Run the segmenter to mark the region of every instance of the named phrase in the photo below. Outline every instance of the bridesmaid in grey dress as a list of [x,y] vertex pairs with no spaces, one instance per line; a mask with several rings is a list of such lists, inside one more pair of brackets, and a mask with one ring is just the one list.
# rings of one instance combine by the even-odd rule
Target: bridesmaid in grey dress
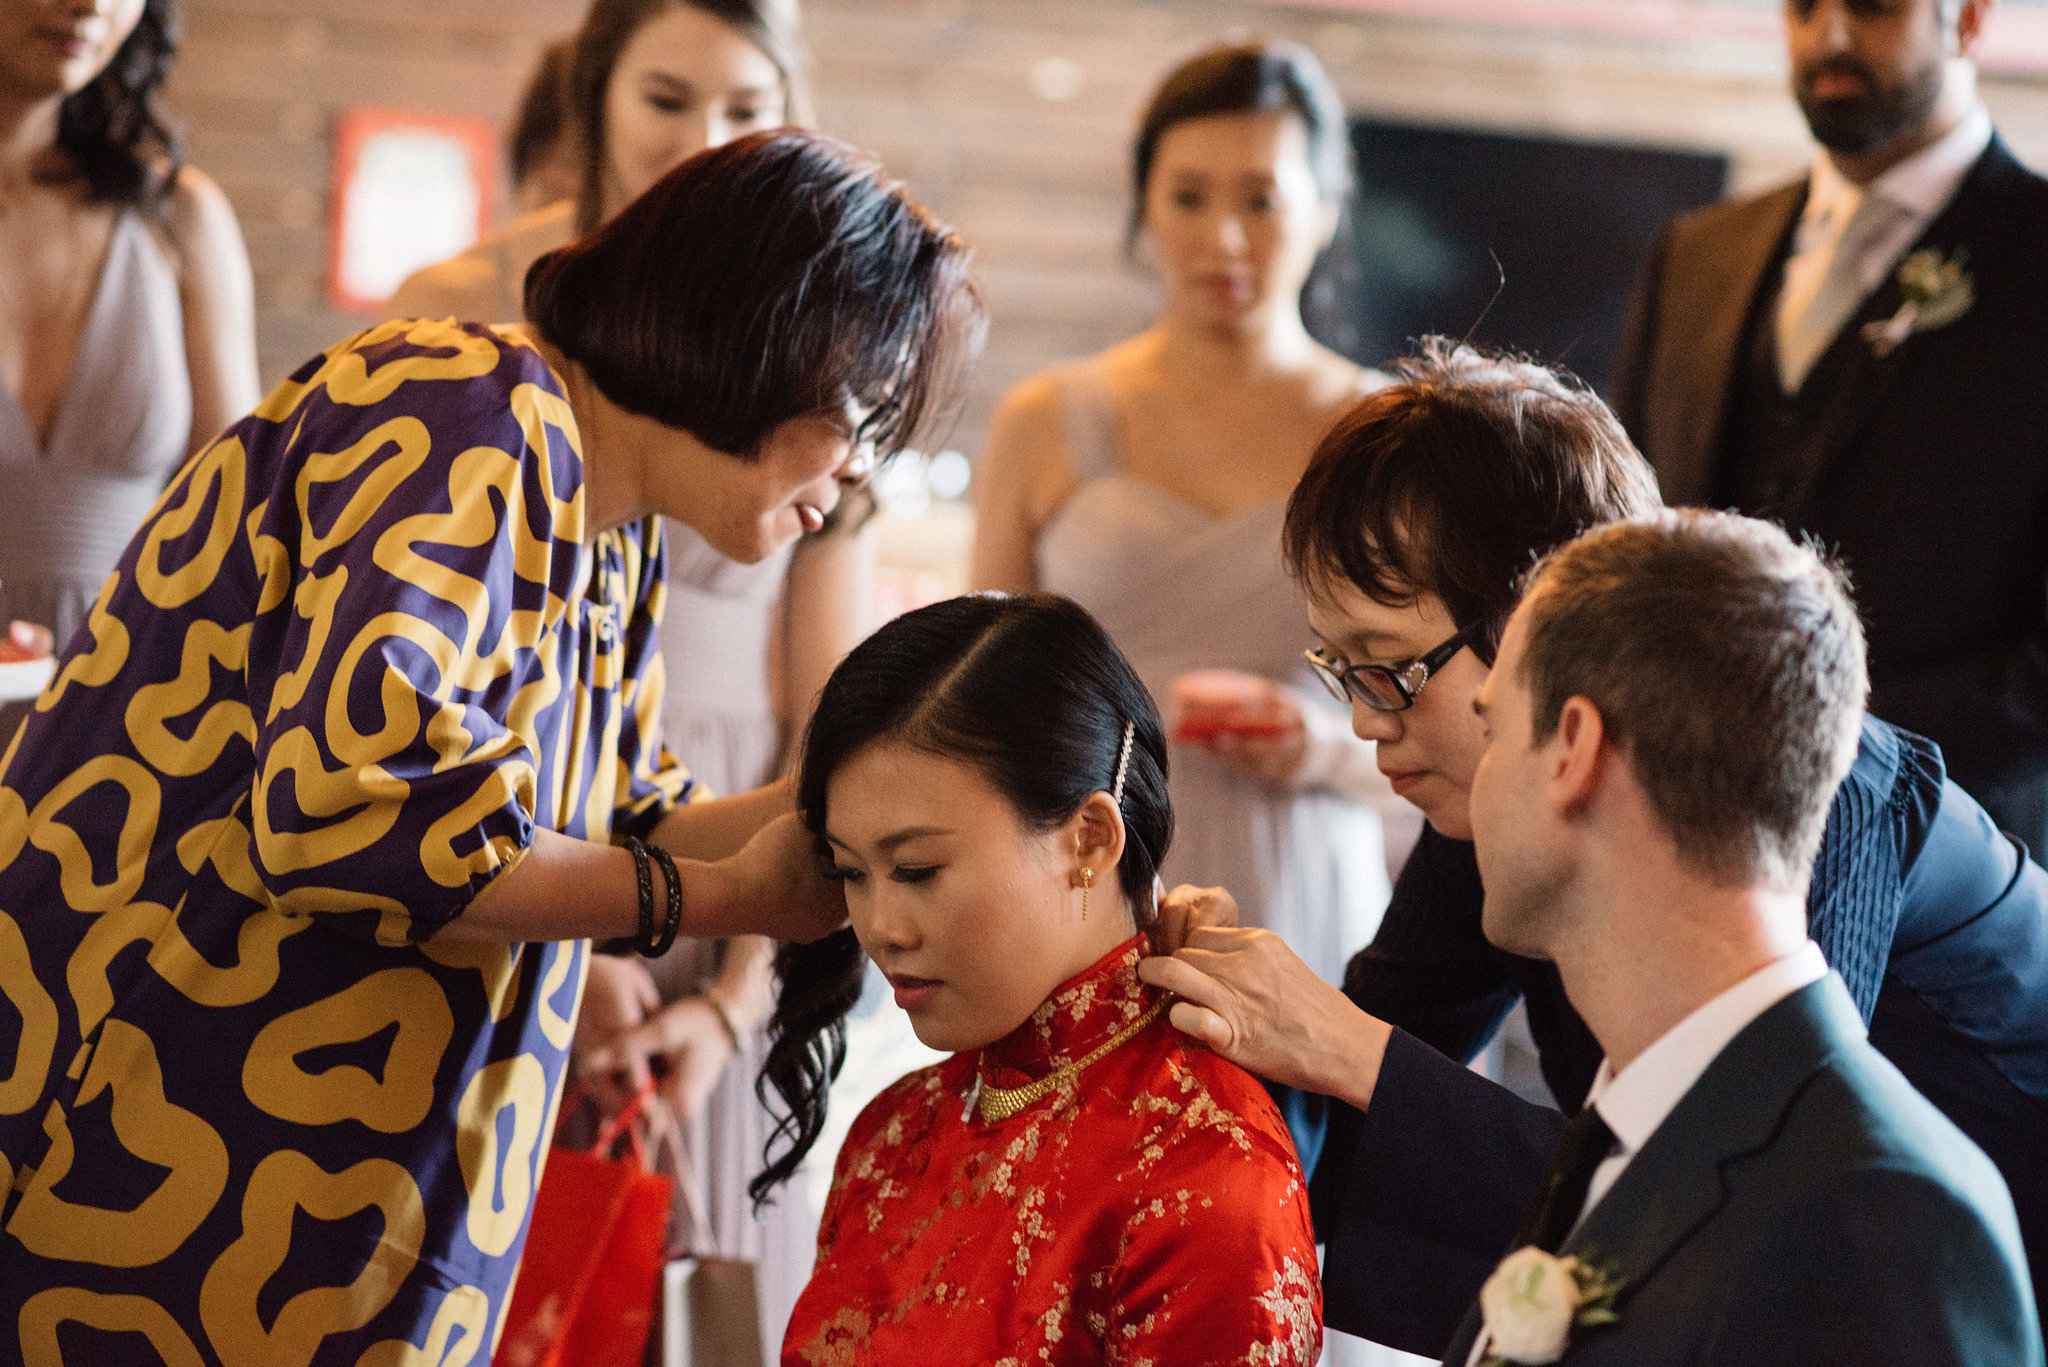
[[[570,125],[580,142],[580,194],[525,214],[496,236],[410,277],[389,302],[392,314],[504,321],[524,317],[524,278],[532,261],[607,219],[685,158],[756,130],[804,120],[808,105],[795,0],[596,0],[570,48]],[[595,958],[578,1025],[575,1063],[601,1091],[614,1070],[639,1080],[656,1057],[665,1070],[662,1093],[681,1129],[688,1168],[679,1184],[673,1251],[683,1252],[694,1229],[680,1202],[702,1215],[713,1247],[688,1250],[750,1261],[756,1266],[763,1339],[771,1354],[812,1266],[817,1214],[802,1185],[792,1185],[757,1216],[746,1199],[746,1182],[760,1167],[771,1120],[752,1090],[766,1046],[762,1030],[772,1005],[772,942],[749,937],[722,941],[680,940],[661,962]],[[850,494],[831,526],[814,528],[795,549],[753,566],[731,562],[682,523],[668,522],[669,596],[664,615],[665,669],[662,740],[712,793],[747,792],[781,773],[787,748],[835,663],[867,631],[874,538],[861,532],[870,499]]]
[[[57,8],[31,0],[0,0],[0,210],[0,485],[7,493],[0,528],[0,581],[8,615],[45,625],[60,648],[83,622],[131,534],[184,457],[258,398],[250,269],[233,211],[216,185],[182,161],[178,142],[156,112],[155,96],[168,68],[174,1]],[[28,705],[0,705],[0,750]]]
[[[1328,424],[1380,379],[1313,340],[1300,303],[1317,260],[1336,234],[1350,170],[1342,108],[1314,56],[1292,45],[1221,46],[1196,56],[1168,76],[1144,116],[1134,155],[1135,222],[1163,276],[1164,311],[1150,329],[1096,356],[1029,378],[1004,400],[981,463],[972,579],[979,588],[1048,589],[1076,598],[1101,620],[1156,695],[1176,735],[1170,766],[1177,829],[1165,880],[1227,886],[1247,921],[1278,932],[1319,972],[1336,981],[1348,957],[1370,941],[1390,890],[1384,816],[1397,806],[1368,745],[1351,736],[1348,711],[1324,694],[1301,657],[1308,636],[1304,606],[1279,557],[1284,501]],[[1397,1363],[1404,1356],[1332,1334],[1325,1363]]]

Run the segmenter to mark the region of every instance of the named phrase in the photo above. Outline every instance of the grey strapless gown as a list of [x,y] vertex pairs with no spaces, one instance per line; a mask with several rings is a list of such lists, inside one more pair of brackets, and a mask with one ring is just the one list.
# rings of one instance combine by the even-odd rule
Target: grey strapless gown
[[[0,391],[0,483],[7,511],[0,521],[0,594],[7,616],[41,623],[53,629],[59,654],[83,621],[134,532],[188,452],[193,410],[176,267],[164,248],[134,212],[122,212],[115,221],[100,277],[45,446],[13,393]],[[4,749],[29,704],[0,705],[0,749]]]
[[1289,688],[1303,708],[1321,714],[1311,731],[1340,752],[1311,760],[1332,781],[1289,792],[1271,789],[1198,746],[1174,745],[1168,758],[1177,827],[1163,875],[1167,883],[1221,884],[1237,897],[1247,922],[1277,931],[1323,978],[1338,982],[1348,957],[1370,941],[1390,893],[1381,817],[1375,804],[1394,802],[1372,762],[1372,747],[1349,736],[1348,712],[1326,694],[1301,656],[1309,635],[1302,596],[1283,569],[1279,544],[1285,501],[1276,499],[1221,518],[1121,469],[1109,396],[1082,371],[1062,385],[1068,411],[1067,437],[1080,483],[1042,531],[1036,551],[1037,584],[1081,602],[1104,625],[1162,706],[1173,678],[1195,669],[1226,668],[1255,673]]

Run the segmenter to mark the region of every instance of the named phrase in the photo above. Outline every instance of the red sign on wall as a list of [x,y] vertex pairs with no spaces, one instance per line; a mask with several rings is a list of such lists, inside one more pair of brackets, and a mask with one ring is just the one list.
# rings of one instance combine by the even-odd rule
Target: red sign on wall
[[412,271],[465,250],[487,232],[496,189],[497,146],[494,125],[483,119],[433,115],[386,108],[364,107],[347,111],[338,124],[332,189],[328,287],[333,306],[348,311],[375,312]]

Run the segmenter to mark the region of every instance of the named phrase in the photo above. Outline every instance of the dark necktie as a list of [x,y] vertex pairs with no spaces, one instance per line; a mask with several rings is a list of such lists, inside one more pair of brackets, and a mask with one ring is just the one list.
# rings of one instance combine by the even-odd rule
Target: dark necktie
[[1580,1216],[1594,1172],[1613,1150],[1615,1135],[1590,1103],[1568,1125],[1541,1199],[1522,1228],[1516,1247],[1531,1245],[1552,1253],[1556,1252]]

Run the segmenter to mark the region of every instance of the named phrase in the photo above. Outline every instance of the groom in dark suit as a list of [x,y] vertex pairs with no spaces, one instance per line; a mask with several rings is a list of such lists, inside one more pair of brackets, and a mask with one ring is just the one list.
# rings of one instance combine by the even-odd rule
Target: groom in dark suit
[[1539,564],[1473,704],[1486,735],[1469,800],[1490,942],[1551,963],[1605,1055],[1536,1209],[1444,1359],[1454,1367],[1487,1359],[1578,1364],[2039,1364],[2043,1353],[2012,1203],[1994,1165],[1870,1045],[1851,998],[1807,934],[1805,892],[1832,796],[1854,757],[1867,684],[1858,615],[1835,571],[1771,524],[1697,509],[1599,528]]
[[1786,0],[1786,19],[1794,92],[1819,147],[1811,173],[1797,184],[1697,211],[1668,225],[1641,286],[1615,385],[1615,409],[1658,473],[1667,504],[1727,506],[1817,534],[1847,562],[1869,630],[1873,712],[1939,742],[1953,776],[2038,855],[2048,852],[2048,425],[2042,419],[2048,363],[2048,280],[2039,245],[2048,227],[2048,182],[2022,168],[1998,137],[1978,96],[1970,57],[1993,0]]
[[[1604,522],[1648,516],[1661,506],[1647,467],[1600,400],[1539,367],[1433,342],[1393,367],[1400,380],[1361,401],[1321,447],[1288,506],[1285,553],[1305,588],[1325,679],[1351,699],[1357,734],[1377,742],[1378,763],[1430,822],[1401,876],[1374,941],[1351,960],[1340,993],[1268,932],[1239,928],[1231,899],[1202,890],[1167,913],[1202,925],[1176,957],[1145,960],[1140,975],[1180,996],[1171,1019],[1242,1065],[1282,1085],[1324,1241],[1325,1316],[1330,1327],[1438,1356],[1535,1195],[1570,1114],[1580,1110],[1604,1052],[1567,999],[1553,965],[1500,951],[1482,933],[1484,891],[1470,840],[1469,794],[1480,751],[1472,709],[1531,559]],[[2038,1270],[2048,1269],[2048,1167],[2039,1158],[2048,1123],[2048,874],[1994,829],[1980,807],[1944,775],[1939,750],[1924,739],[1866,718],[1858,757],[1838,790],[1808,890],[1809,931],[1869,1024],[1873,1044],[2001,1166]],[[1564,1112],[1531,1104],[1464,1067],[1518,1000],[1526,1005],[1544,1077]]]

